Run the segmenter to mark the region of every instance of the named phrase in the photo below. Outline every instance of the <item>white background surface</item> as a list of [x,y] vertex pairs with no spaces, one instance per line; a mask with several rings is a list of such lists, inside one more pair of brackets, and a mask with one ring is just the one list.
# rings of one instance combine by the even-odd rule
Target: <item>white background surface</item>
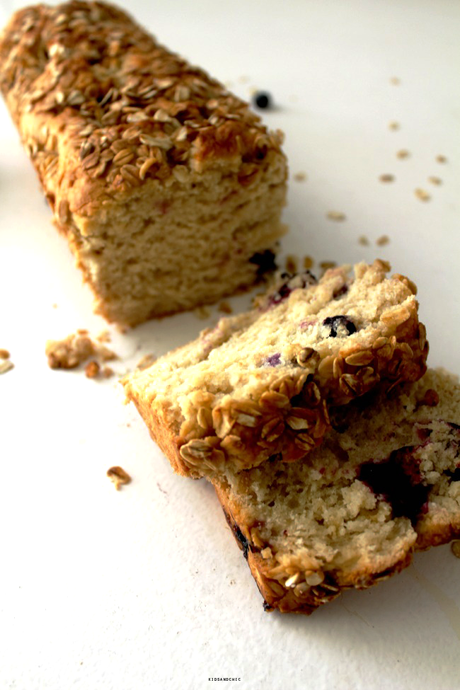
[[[96,335],[107,326],[91,312],[91,297],[75,268],[64,240],[56,234],[32,169],[2,103],[0,107],[0,347],[9,349],[16,368],[0,378],[1,437],[0,688],[24,690],[191,688],[366,690],[394,688],[454,690],[460,687],[460,563],[445,546],[417,556],[411,569],[372,590],[348,593],[310,618],[264,613],[256,586],[225,522],[210,486],[175,476],[132,407],[123,406],[121,388],[114,378],[100,383],[86,378],[83,373],[50,371],[43,356],[46,339],[63,337],[83,326]],[[270,127],[284,129],[291,173],[306,172],[307,182],[291,181],[285,220],[292,226],[282,251],[341,263],[381,257],[418,283],[422,319],[426,323],[431,346],[430,362],[460,373],[459,262],[460,3],[455,0],[417,1],[326,0],[288,1],[249,0],[141,3],[122,3],[164,43],[207,69],[247,99],[251,86],[270,91],[278,107],[264,116]],[[207,323],[190,314],[144,325],[124,335],[111,328],[112,346],[121,357],[114,367],[122,375],[147,352],[161,354],[191,338],[219,317],[215,307]],[[133,483],[117,493],[105,475],[108,466],[120,464],[133,476]],[[0,2],[0,23],[22,3]],[[325,217],[331,209],[347,214],[346,222],[336,224]],[[413,196],[418,186],[433,194],[428,204]],[[240,682],[209,682],[211,676],[239,676]],[[396,175],[393,184],[382,184],[377,178],[384,173]],[[404,147],[413,154],[401,161],[394,154]],[[390,244],[378,248],[374,241],[386,233]],[[231,300],[235,310],[244,308],[246,298]],[[433,174],[443,179],[437,188],[426,179]],[[369,237],[369,247],[358,244],[360,234]],[[398,132],[388,129],[390,120],[401,123]],[[441,153],[449,159],[443,166],[434,159]]]

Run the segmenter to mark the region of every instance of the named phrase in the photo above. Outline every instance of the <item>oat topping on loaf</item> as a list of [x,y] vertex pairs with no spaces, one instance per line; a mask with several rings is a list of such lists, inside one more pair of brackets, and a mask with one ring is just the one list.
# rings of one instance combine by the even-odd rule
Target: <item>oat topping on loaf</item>
[[424,373],[427,347],[424,326],[418,322],[414,283],[398,274],[388,279],[389,264],[378,260],[372,266],[358,264],[352,276],[347,266],[331,269],[317,282],[310,272],[295,276],[282,274],[266,294],[258,299],[253,310],[241,315],[221,319],[215,328],[203,331],[199,339],[159,359],[152,367],[128,376],[124,381],[127,396],[135,402],[151,433],[178,472],[195,477],[218,473],[229,465],[239,469],[257,466],[280,452],[284,462],[298,460],[319,445],[330,426],[330,409],[338,405],[343,405],[379,385],[391,390],[400,382],[417,380]]
[[333,599],[345,588],[362,589],[385,579],[409,564],[414,551],[447,542],[460,535],[460,386],[458,378],[441,371],[430,370],[418,383],[403,387],[397,396],[389,399],[385,393],[372,393],[347,405],[344,412],[345,428],[328,433],[321,447],[315,450],[302,462],[286,464],[276,455],[261,467],[237,472],[229,466],[213,481],[228,521],[266,601],[266,608],[311,613],[316,607]]
[[165,48],[121,10],[107,3],[74,1],[52,7],[40,5],[17,11],[0,37],[0,88],[39,176],[59,229],[65,234],[80,266],[96,297],[98,310],[107,318],[130,326],[149,318],[213,302],[256,281],[266,266],[258,266],[252,257],[275,252],[277,239],[286,231],[279,220],[286,193],[286,160],[280,149],[282,134],[268,131],[250,107],[201,70]]

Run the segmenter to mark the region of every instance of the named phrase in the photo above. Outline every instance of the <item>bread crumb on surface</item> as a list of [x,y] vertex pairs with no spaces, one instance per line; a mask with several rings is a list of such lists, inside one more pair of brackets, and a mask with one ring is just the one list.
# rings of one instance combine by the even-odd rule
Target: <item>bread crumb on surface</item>
[[221,301],[218,306],[218,311],[228,314],[232,314],[233,312],[232,306],[226,301]]
[[425,202],[430,200],[431,198],[430,194],[425,190],[421,188],[418,188],[414,190],[414,192],[415,196],[420,200],[424,201]]
[[298,260],[296,256],[292,255],[288,255],[286,256],[285,265],[286,271],[290,273],[297,273],[298,271]]
[[156,355],[155,355],[151,353],[144,355],[138,363],[137,362],[136,368],[140,370],[143,370],[147,368],[153,364],[156,360],[157,359]]
[[389,244],[390,240],[390,238],[386,235],[382,235],[376,240],[376,244],[379,246],[383,246]]
[[334,221],[340,222],[341,221],[345,221],[347,216],[343,213],[338,211],[329,211],[327,214],[327,218]]
[[428,181],[433,184],[438,186],[442,184],[442,179],[436,176],[430,176],[429,178],[428,176]]
[[298,182],[301,182],[306,180],[307,179],[307,175],[303,172],[299,172],[295,174],[294,173],[293,179]]
[[390,79],[390,83],[393,85],[400,85],[401,83],[401,82],[400,78],[396,77],[391,77]]
[[436,161],[440,163],[445,163],[447,162],[447,158],[443,155],[441,154],[436,156]]
[[86,366],[85,369],[85,374],[87,378],[94,378],[98,376],[100,372],[100,366],[95,360],[91,360]]
[[6,349],[4,349],[0,348],[0,358],[3,359],[9,359],[10,357],[10,352]]
[[369,243],[369,240],[366,235],[361,235],[358,239],[358,243],[363,246],[367,246],[371,243]]
[[314,263],[314,261],[312,257],[308,255],[306,255],[303,259],[303,267],[307,270],[313,267]]
[[384,183],[386,183],[393,182],[395,179],[394,175],[390,174],[382,174],[381,176],[380,174],[379,180]]
[[121,486],[124,485],[129,484],[132,480],[130,476],[124,469],[119,466],[113,466],[107,470],[107,475],[115,485],[116,490],[120,490]]
[[47,341],[45,351],[48,361],[48,366],[53,369],[72,369],[77,367],[91,357],[96,357],[104,361],[109,361],[117,358],[116,354],[105,346],[94,341],[88,334],[87,329],[79,329],[76,333],[72,334],[61,340],[56,341],[52,340]]
[[201,307],[197,307],[197,308],[193,310],[194,315],[198,318],[202,320],[206,319],[210,317],[210,312],[208,308],[203,306]]
[[337,266],[337,263],[334,261],[323,261],[318,264],[323,271],[324,272],[329,269]]
[[460,558],[460,540],[456,540],[451,543],[451,550],[455,557]]
[[398,150],[396,154],[397,158],[401,159],[405,159],[409,157],[411,155],[409,151],[405,149],[400,149],[402,150]]
[[400,129],[400,124],[396,121],[391,121],[388,126],[390,130],[391,130],[395,131]]

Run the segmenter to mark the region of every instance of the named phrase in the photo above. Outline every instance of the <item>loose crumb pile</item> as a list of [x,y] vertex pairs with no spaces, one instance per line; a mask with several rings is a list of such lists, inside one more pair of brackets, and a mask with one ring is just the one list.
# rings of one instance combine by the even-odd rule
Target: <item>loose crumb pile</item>
[[89,362],[85,369],[85,373],[88,378],[95,378],[101,375],[107,378],[115,372],[109,367],[102,368],[98,360],[105,362],[116,359],[117,355],[111,350],[101,343],[101,341],[107,342],[108,339],[106,333],[102,334],[94,340],[89,336],[88,331],[84,329],[80,329],[75,333],[71,334],[62,340],[55,341],[51,340],[46,343],[45,353],[48,360],[48,366],[53,369],[73,369],[78,367],[92,357],[98,358]]
[[116,489],[116,490],[120,490],[121,486],[128,484],[132,481],[131,477],[124,469],[119,466],[113,466],[107,470],[107,475],[114,484]]

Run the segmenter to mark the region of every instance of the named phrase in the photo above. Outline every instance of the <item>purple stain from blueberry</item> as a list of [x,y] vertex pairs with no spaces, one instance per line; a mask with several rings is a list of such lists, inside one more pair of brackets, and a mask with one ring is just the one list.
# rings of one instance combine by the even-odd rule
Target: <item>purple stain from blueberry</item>
[[329,331],[328,337],[347,336],[351,335],[357,331],[356,327],[352,320],[344,315],[336,315],[338,316],[328,317],[323,321],[323,325],[331,330]]
[[253,105],[259,109],[270,109],[273,105],[271,96],[268,92],[262,91],[257,91],[253,96]]
[[279,366],[281,363],[281,354],[279,353],[275,353],[267,358],[266,360],[266,364],[273,367]]
[[317,284],[317,278],[308,270],[303,273],[295,275],[287,273],[282,273],[280,277],[284,281],[275,292],[268,296],[268,306],[279,304],[289,297],[292,292],[297,289],[302,289]]

